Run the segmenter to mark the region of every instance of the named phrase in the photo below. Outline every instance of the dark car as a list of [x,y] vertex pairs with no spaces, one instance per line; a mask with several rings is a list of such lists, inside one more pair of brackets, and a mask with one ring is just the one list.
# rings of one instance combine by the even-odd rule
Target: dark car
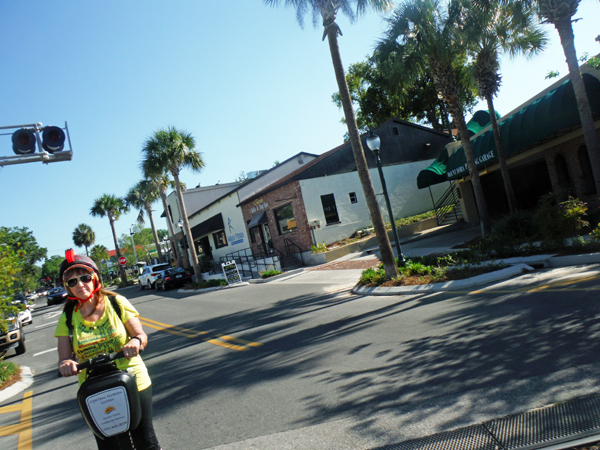
[[180,286],[187,284],[192,282],[192,277],[190,272],[179,267],[165,270],[163,274],[159,275],[155,281],[157,290],[166,290],[173,287]]
[[8,323],[8,328],[6,334],[0,330],[0,356],[5,354],[10,349],[15,349],[17,355],[20,355],[26,352],[25,341],[25,336],[22,324],[20,320],[12,314],[9,314],[5,317]]
[[47,296],[47,305],[49,306],[55,304],[59,304],[65,302],[67,299],[67,293],[64,288],[58,287],[50,290]]

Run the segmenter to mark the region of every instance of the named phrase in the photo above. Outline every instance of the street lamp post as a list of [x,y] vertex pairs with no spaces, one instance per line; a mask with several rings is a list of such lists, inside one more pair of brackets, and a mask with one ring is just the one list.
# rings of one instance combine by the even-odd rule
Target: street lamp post
[[132,243],[134,258],[136,262],[136,265],[138,262],[137,255],[135,246],[134,237],[135,232],[133,231],[133,227],[135,225],[131,225],[133,226],[130,228],[130,235]]
[[377,165],[383,192],[387,207],[392,227],[394,240],[397,248],[399,265],[403,265],[405,260],[401,249],[400,242],[389,197],[380,159],[380,144],[381,142],[379,136],[370,129],[369,135],[366,140],[367,145],[376,158]]

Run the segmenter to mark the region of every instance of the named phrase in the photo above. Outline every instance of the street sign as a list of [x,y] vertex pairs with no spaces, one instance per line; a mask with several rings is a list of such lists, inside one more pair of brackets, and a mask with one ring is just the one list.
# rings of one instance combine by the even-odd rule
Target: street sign
[[118,259],[119,264],[123,266],[126,265],[127,261],[126,257],[123,257],[123,256]]

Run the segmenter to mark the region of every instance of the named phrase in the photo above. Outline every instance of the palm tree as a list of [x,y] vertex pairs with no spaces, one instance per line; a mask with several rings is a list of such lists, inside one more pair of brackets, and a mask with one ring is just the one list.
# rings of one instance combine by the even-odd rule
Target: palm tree
[[443,9],[441,0],[412,0],[404,2],[397,7],[392,17],[388,20],[390,27],[379,47],[383,54],[396,54],[398,59],[403,62],[402,66],[408,77],[414,77],[429,70],[440,93],[457,125],[465,155],[480,219],[482,237],[487,236],[491,230],[491,224],[477,168],[461,103],[461,93],[466,71],[466,51],[459,37],[459,30],[457,25],[460,21],[461,8],[457,1],[452,1]]
[[474,58],[474,74],[479,90],[479,95],[486,100],[490,116],[500,168],[504,183],[510,211],[518,209],[502,145],[493,101],[493,97],[497,95],[501,82],[501,77],[499,73],[499,54],[502,50],[512,57],[522,53],[529,57],[543,51],[547,41],[545,34],[536,24],[534,12],[531,8],[523,8],[521,4],[510,3],[502,5],[497,3],[490,4],[485,7],[481,7],[469,0],[462,0],[463,10],[461,15],[463,26],[462,30],[463,38],[471,48],[470,52]]
[[[99,217],[108,217],[112,231],[117,258],[121,258],[114,222],[120,218],[121,214],[128,212],[129,208],[124,200],[113,195],[105,194],[101,197],[96,199],[90,213],[92,216]],[[124,267],[120,265],[121,280],[126,281],[127,279]]]
[[124,199],[130,207],[132,206],[140,211],[139,212],[137,220],[139,224],[144,224],[144,212],[145,210],[149,219],[155,243],[155,246],[158,253],[160,262],[165,262],[160,246],[157,232],[152,215],[152,205],[160,196],[158,190],[154,184],[147,180],[142,180],[129,190]]
[[[302,25],[303,16],[308,10],[312,11],[314,17],[321,16],[323,20],[324,33],[323,40],[327,37],[332,60],[351,145],[353,151],[359,177],[366,199],[385,271],[386,277],[391,279],[399,275],[393,252],[386,230],[382,214],[378,204],[361,141],[339,49],[338,36],[342,34],[340,29],[336,22],[337,13],[339,9],[352,20],[358,15],[364,13],[368,7],[382,12],[391,10],[393,4],[392,0],[337,0],[335,4],[330,0],[264,0],[265,4],[275,6],[283,2],[287,6],[293,6],[296,10],[298,21]],[[356,4],[356,14],[353,10],[352,4]]]
[[83,224],[78,225],[74,231],[72,236],[74,244],[79,247],[84,246],[86,251],[86,255],[89,256],[88,247],[95,243],[95,234],[89,225]]
[[572,26],[573,18],[578,9],[581,0],[525,0],[521,1],[509,0],[473,0],[485,7],[491,3],[498,2],[503,4],[510,3],[520,3],[529,7],[537,6],[539,15],[543,23],[553,24],[558,32],[566,59],[582,126],[583,133],[591,165],[596,187],[596,193],[600,195],[600,139],[596,133],[592,114],[579,66],[577,54],[574,42],[574,35]]
[[[174,181],[170,180],[167,174],[159,174],[151,175],[147,172],[150,168],[145,168],[144,161],[142,164],[142,170],[147,179],[157,190],[162,201],[169,230],[171,242],[171,248],[172,248],[179,267],[183,267],[183,262],[181,252],[174,239],[175,232],[171,214],[170,213],[167,200],[167,189],[176,187]],[[184,183],[180,182],[182,189],[186,189]]]
[[169,172],[173,177],[186,237],[191,256],[193,267],[197,280],[201,280],[201,272],[185,206],[183,199],[182,186],[179,177],[181,169],[186,168],[199,172],[205,165],[200,152],[195,150],[195,140],[190,133],[180,131],[173,127],[157,130],[145,143],[142,150],[145,156],[141,166],[145,175],[156,176]]

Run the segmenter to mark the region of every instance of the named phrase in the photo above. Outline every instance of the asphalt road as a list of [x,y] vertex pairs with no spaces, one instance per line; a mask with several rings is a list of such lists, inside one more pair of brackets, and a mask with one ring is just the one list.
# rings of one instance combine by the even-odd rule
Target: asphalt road
[[[164,449],[266,450],[299,449],[368,449],[592,393],[600,389],[600,366],[596,362],[600,347],[599,266],[586,267],[540,271],[475,291],[410,296],[362,297],[349,293],[359,271],[315,271],[282,280],[195,295],[129,289],[122,291],[139,311],[151,342],[144,356],[153,381],[155,421],[158,436]],[[34,384],[21,394],[1,403],[0,407],[25,404],[24,395],[32,390],[33,449],[94,449],[93,439],[77,409],[75,379],[56,379],[56,343],[52,336],[61,306],[45,307],[42,298],[34,315],[34,324],[27,327],[27,353],[12,360],[35,370]],[[19,424],[20,412],[0,412],[0,427]],[[18,435],[0,436],[1,449],[18,449]]]

